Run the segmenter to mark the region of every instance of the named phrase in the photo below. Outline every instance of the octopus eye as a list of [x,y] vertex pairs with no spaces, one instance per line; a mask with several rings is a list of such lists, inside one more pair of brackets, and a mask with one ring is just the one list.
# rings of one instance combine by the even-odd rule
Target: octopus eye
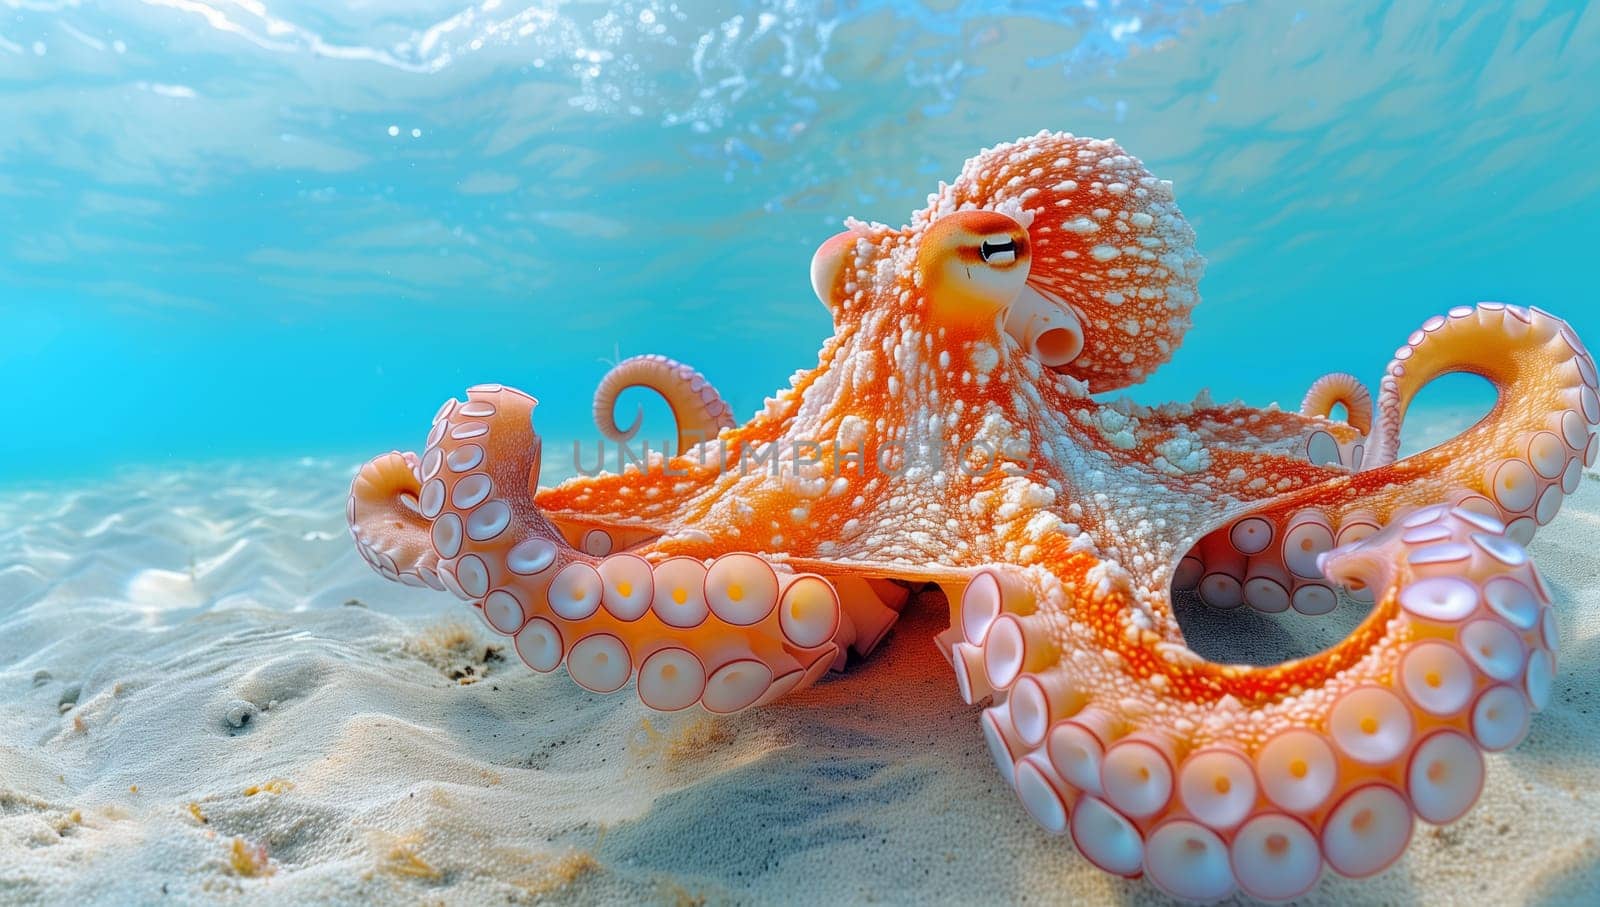
[[994,325],[997,317],[1011,305],[1025,285],[1030,266],[1029,239],[1025,227],[1007,215],[987,210],[966,210],[950,214],[930,224],[920,238],[917,262],[931,315],[942,323],[985,327]]
[[1016,261],[1017,245],[1015,240],[1009,236],[998,239],[984,239],[980,245],[979,254],[983,261],[990,264],[999,265],[1011,264]]

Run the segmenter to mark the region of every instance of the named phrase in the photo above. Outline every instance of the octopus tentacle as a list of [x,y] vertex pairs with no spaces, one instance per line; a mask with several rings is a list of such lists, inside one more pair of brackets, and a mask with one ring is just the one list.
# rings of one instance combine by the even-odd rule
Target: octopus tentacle
[[352,482],[347,504],[347,520],[359,554],[384,577],[414,586],[427,586],[437,590],[445,589],[437,575],[437,557],[429,539],[428,521],[420,516],[418,501],[421,486],[417,472],[421,465],[415,454],[395,451],[376,457],[361,468]]
[[1370,433],[1372,426],[1373,405],[1370,393],[1363,383],[1356,377],[1347,373],[1335,372],[1323,376],[1315,381],[1308,390],[1301,404],[1300,411],[1302,415],[1328,418],[1336,406],[1344,406],[1346,413],[1344,421],[1364,435]]
[[1594,360],[1564,321],[1542,310],[1486,301],[1475,306],[1459,306],[1427,320],[1396,352],[1380,384],[1374,440],[1366,468],[1373,469],[1394,462],[1398,454],[1401,426],[1406,411],[1416,394],[1432,379],[1451,372],[1470,372],[1486,378],[1501,394],[1485,421],[1502,421],[1508,416],[1532,416],[1543,424],[1538,425],[1582,450],[1586,426],[1600,422],[1600,405],[1596,401]]
[[[564,663],[573,680],[592,692],[612,692],[636,676],[638,696],[655,709],[672,710],[699,703],[712,712],[733,712],[809,684],[833,665],[842,647],[858,640],[855,626],[843,635],[840,596],[833,582],[813,574],[795,573],[754,554],[733,551],[707,561],[679,556],[653,562],[635,552],[598,556],[573,548],[532,502],[540,467],[540,442],[531,425],[535,399],[512,389],[487,385],[469,389],[466,403],[448,402],[434,425],[416,474],[408,483],[393,475],[393,459],[382,465],[392,484],[379,487],[365,471],[361,479],[363,504],[351,518],[358,539],[379,537],[383,495],[416,494],[415,519],[406,522],[406,542],[415,547],[422,520],[427,522],[428,551],[416,555],[418,562],[431,558],[442,586],[473,605],[493,631],[514,638],[516,651],[531,668],[547,673]],[[379,572],[407,568],[378,563]]]
[[[618,446],[609,452],[603,443],[591,450],[575,442],[570,467],[583,474],[537,492],[539,506],[573,546],[596,556],[626,550],[660,537],[681,515],[686,502],[717,477],[716,454],[696,457],[693,445],[710,440],[734,423],[728,406],[699,372],[665,357],[649,355],[628,359],[608,372],[597,391],[593,414],[600,433]],[[623,430],[614,423],[614,405],[621,392],[632,387],[647,387],[659,393],[671,406],[677,425],[678,456],[668,469],[630,469],[637,463],[648,463],[653,453],[646,444],[636,451],[623,446],[637,433],[643,417],[642,406],[632,425]]]
[[[1249,512],[1207,534],[1180,561],[1173,573],[1173,589],[1196,590],[1201,600],[1214,608],[1231,609],[1244,604],[1266,614],[1290,610],[1313,616],[1330,613],[1337,605],[1337,592],[1321,571],[1317,558],[1335,546],[1357,541],[1378,531],[1383,521],[1360,497],[1344,502],[1299,494],[1290,500]],[[1464,501],[1470,496],[1461,491],[1454,498]]]
[[[1213,665],[1158,641],[1145,660],[1111,656],[1075,634],[1093,612],[1134,607],[1108,573],[1096,574],[1071,555],[1050,567],[1060,586],[1037,571],[995,567],[970,584],[959,608],[963,645],[978,649],[995,702],[984,710],[982,728],[996,762],[1033,817],[1053,833],[1070,834],[1080,851],[1102,869],[1126,876],[1144,875],[1172,895],[1197,900],[1220,900],[1238,887],[1253,897],[1279,901],[1297,896],[1313,886],[1325,863],[1343,875],[1359,877],[1378,873],[1399,857],[1410,837],[1414,815],[1436,825],[1454,821],[1469,809],[1482,789],[1483,752],[1513,747],[1527,731],[1529,715],[1547,704],[1557,644],[1548,591],[1502,523],[1475,511],[1440,505],[1419,510],[1366,539],[1322,554],[1323,567],[1340,582],[1379,590],[1381,603],[1361,628],[1337,649],[1272,669]],[[1074,621],[1060,619],[1048,605],[1067,591]]]
[[[657,537],[670,528],[689,500],[706,490],[718,473],[714,463],[709,467],[692,456],[671,460],[671,471],[655,467],[646,471],[630,469],[627,460],[607,462],[602,447],[591,461],[583,450],[574,451],[573,466],[597,473],[574,476],[555,486],[544,486],[535,493],[538,507],[559,527],[575,546],[592,553],[605,553],[600,547],[616,552]],[[590,541],[596,532],[604,535],[599,546]],[[615,466],[616,472],[597,472]]]
[[1296,610],[1318,615],[1334,607],[1331,588],[1316,567],[1316,557],[1331,548],[1371,534],[1398,513],[1429,500],[1446,500],[1505,522],[1512,537],[1526,545],[1536,529],[1554,518],[1565,496],[1576,490],[1584,464],[1593,464],[1599,444],[1592,431],[1600,421],[1592,359],[1563,321],[1540,311],[1491,303],[1458,308],[1426,322],[1392,365],[1368,464],[1393,455],[1381,448],[1394,440],[1405,406],[1425,381],[1451,370],[1471,370],[1491,378],[1501,397],[1484,420],[1436,448],[1347,477],[1336,478],[1238,516],[1199,541],[1175,570],[1175,588],[1198,588],[1201,599],[1215,607],[1235,607],[1243,600],[1267,612],[1284,610],[1278,580]]
[[695,445],[714,438],[719,432],[735,425],[731,409],[705,377],[690,366],[660,355],[643,355],[630,358],[618,364],[605,375],[596,391],[594,402],[594,419],[599,430],[608,439],[619,444],[627,442],[638,432],[643,420],[643,406],[639,407],[633,422],[627,429],[618,428],[614,416],[615,403],[623,391],[636,387],[648,388],[661,396],[671,408],[677,423],[677,453],[681,455]]

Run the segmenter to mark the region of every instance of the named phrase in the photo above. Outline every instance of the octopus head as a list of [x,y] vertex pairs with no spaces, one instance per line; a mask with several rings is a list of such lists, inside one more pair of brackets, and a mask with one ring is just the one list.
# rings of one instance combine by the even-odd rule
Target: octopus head
[[[944,312],[944,298],[969,298],[960,288],[973,283],[994,295],[1008,294],[1002,326],[1015,342],[1044,365],[1106,391],[1137,383],[1171,356],[1187,329],[1204,263],[1193,247],[1193,233],[1174,202],[1170,183],[1157,179],[1113,142],[1045,132],[991,148],[970,159],[954,182],[940,187],[905,230],[921,240],[916,262],[935,310]],[[968,282],[959,250],[1003,233],[1012,238],[1019,250],[1015,269],[974,269]]]
[[954,182],[941,187],[903,229],[850,220],[847,230],[824,242],[812,259],[812,288],[834,315],[836,331],[879,314],[879,329],[896,329],[905,317],[940,329],[948,340],[1004,334],[1040,363],[1104,392],[1138,383],[1172,355],[1188,328],[1205,262],[1193,247],[1193,233],[1174,202],[1170,183],[1157,179],[1113,142],[1045,132],[992,148],[969,160]]

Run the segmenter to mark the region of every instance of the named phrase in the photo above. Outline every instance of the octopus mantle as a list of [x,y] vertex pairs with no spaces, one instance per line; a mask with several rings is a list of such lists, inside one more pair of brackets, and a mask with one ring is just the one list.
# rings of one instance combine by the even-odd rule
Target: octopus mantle
[[[1033,818],[1109,873],[1141,876],[1178,897],[1292,899],[1311,888],[1325,865],[1348,877],[1379,873],[1403,853],[1415,822],[1452,823],[1476,801],[1485,771],[1482,753],[1516,745],[1549,697],[1558,644],[1549,593],[1522,548],[1596,459],[1596,365],[1567,324],[1540,310],[1486,302],[1428,319],[1396,353],[1373,400],[1358,380],[1338,373],[1316,382],[1299,413],[1206,401],[1150,408],[1089,396],[1138,382],[1169,357],[1187,329],[1204,263],[1167,184],[1111,142],[1043,133],[980,153],[902,229],[852,221],[815,254],[811,279],[835,326],[816,363],[742,426],[699,373],[659,356],[630,359],[605,379],[595,404],[602,434],[626,442],[611,413],[619,392],[633,385],[658,390],[677,416],[680,448],[621,470],[541,488],[533,397],[499,385],[476,386],[438,411],[422,455],[395,452],[372,459],[354,480],[347,514],[361,555],[385,577],[461,596],[538,672],[565,666],[573,681],[602,694],[633,682],[648,707],[729,712],[763,704],[809,684],[881,641],[913,590],[935,583],[948,595],[951,627],[938,637],[963,699],[976,705],[996,764]],[[1371,603],[1370,615],[1336,647],[1269,668],[1211,663],[1186,646],[1171,604],[1172,589],[1194,588],[1212,607],[1328,613],[1342,593]],[[1461,435],[1422,454],[1396,459],[1405,407],[1428,380],[1454,370],[1484,375],[1500,392],[1491,413]]]

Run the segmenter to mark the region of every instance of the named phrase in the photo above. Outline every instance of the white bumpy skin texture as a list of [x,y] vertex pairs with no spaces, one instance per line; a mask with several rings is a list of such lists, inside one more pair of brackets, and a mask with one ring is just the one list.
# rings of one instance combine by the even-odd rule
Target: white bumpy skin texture
[[[1568,325],[1544,311],[1496,303],[1460,307],[1426,321],[1395,354],[1373,399],[1350,375],[1318,381],[1299,412],[1209,401],[1151,407],[1091,394],[1139,382],[1171,356],[1189,325],[1203,264],[1171,189],[1113,142],[1046,132],[980,152],[902,228],[851,221],[814,256],[810,278],[835,327],[814,368],[801,370],[746,423],[725,426],[719,399],[694,371],[664,359],[632,360],[598,394],[602,429],[619,434],[610,412],[621,386],[653,387],[671,402],[680,426],[718,437],[626,469],[540,488],[532,397],[497,385],[478,386],[440,409],[421,455],[388,453],[367,464],[353,482],[349,516],[359,552],[383,576],[460,595],[538,671],[558,668],[597,693],[633,686],[651,708],[724,712],[760,705],[812,682],[883,640],[912,589],[938,584],[947,594],[951,625],[936,638],[1004,776],[1031,815],[1109,873],[1140,876],[1179,898],[1291,900],[1310,889],[1326,866],[1349,877],[1379,873],[1403,853],[1415,821],[1452,822],[1472,805],[1484,780],[1483,752],[1514,746],[1549,697],[1557,648],[1549,594],[1522,548],[1595,461],[1600,410],[1595,363]],[[1267,667],[1213,664],[1188,648],[1172,606],[1172,589],[1193,588],[1214,607],[1327,614],[1343,593],[1372,601],[1372,613],[1342,642],[1306,658]],[[1395,456],[1406,406],[1430,379],[1455,370],[1482,374],[1500,394],[1490,414],[1455,438],[1406,459]]]

